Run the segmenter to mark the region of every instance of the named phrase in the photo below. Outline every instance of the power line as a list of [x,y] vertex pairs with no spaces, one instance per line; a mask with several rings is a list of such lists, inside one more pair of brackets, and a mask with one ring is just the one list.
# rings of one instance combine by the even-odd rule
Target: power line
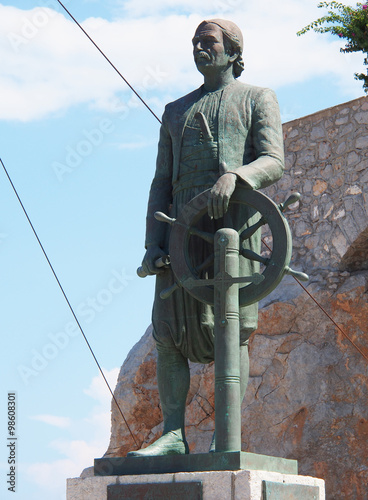
[[[9,175],[2,160],[0,159],[1,164],[13,189],[27,219],[38,242],[55,278],[73,316],[93,357],[104,380],[119,411],[124,421],[135,444],[138,448],[138,444],[121,409],[115,396],[107,380],[99,363],[87,338],[61,284],[51,263],[28,215]],[[150,107],[121,73],[80,24],[60,0],[56,0],[59,4],[86,36],[126,84],[156,119],[160,124],[162,122]],[[368,358],[364,353],[349,337],[327,312],[323,307],[302,284],[298,279],[293,277],[316,304],[325,314],[344,336],[358,351],[368,362]]]
[[57,282],[67,304],[75,320],[92,355],[105,382],[120,413],[133,439],[136,446],[138,447],[138,444],[119,405],[117,400],[112,390],[98,361],[90,344],[75,313],[73,308],[65,292],[42,244],[26,210],[15,187],[1,158],[0,157],[0,162],[16,196],[27,219],[37,240],[53,274]]
[[343,335],[355,348],[368,362],[368,357],[354,342],[346,333],[336,322],[330,315],[316,299],[299,280],[295,277],[294,278],[308,295],[323,312]]
[[128,86],[144,105],[150,112],[158,121],[160,123],[162,123],[158,117],[150,107],[121,73],[111,61],[94,41],[81,25],[70,12],[63,4],[60,0],[56,0],[60,5],[70,17],[82,31],[96,48],[107,61]]
[[[62,3],[60,0],[56,0],[78,26],[103,56],[115,70],[124,81],[140,100],[159,122],[162,123],[161,121],[143,99],[135,90],[114,65],[83,28],[73,16]],[[349,341],[360,353],[368,362],[368,357],[361,350],[348,336],[342,329],[312,295],[302,284],[298,279],[294,277],[294,278],[308,295],[309,295],[316,304],[324,313],[338,329]]]
[[[294,276],[293,275],[294,280],[298,283],[307,294],[322,311],[330,320],[343,335],[353,346],[368,362],[368,357],[354,342],[346,333],[336,322],[328,313],[312,294],[308,291],[306,287]],[[262,243],[266,246],[269,251],[272,251],[268,244],[262,239]]]

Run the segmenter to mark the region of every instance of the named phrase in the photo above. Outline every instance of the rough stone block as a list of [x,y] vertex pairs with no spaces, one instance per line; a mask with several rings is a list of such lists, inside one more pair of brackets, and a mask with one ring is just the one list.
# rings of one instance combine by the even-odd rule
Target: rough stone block
[[[127,485],[132,493],[127,498],[144,498],[135,496],[134,484],[137,492],[145,491],[149,498],[155,499],[162,498],[181,498],[183,497],[155,496],[154,491],[160,492],[160,488],[150,488],[149,484],[162,485],[162,489],[175,489],[175,485],[183,485],[176,490],[181,494],[181,488],[185,490],[185,483],[188,483],[188,488],[195,483],[201,483],[203,490],[203,497],[189,496],[185,498],[203,498],[203,500],[264,500],[263,493],[263,485],[265,481],[285,485],[293,485],[293,489],[298,488],[301,493],[305,486],[314,487],[319,491],[316,500],[325,500],[324,480],[303,476],[291,475],[261,471],[220,471],[216,472],[181,473],[171,474],[130,476],[119,476],[67,479],[67,500],[112,500],[116,498],[126,498],[112,495],[120,492],[118,486]],[[111,493],[108,497],[108,486]],[[302,496],[297,499],[302,500]]]
[[231,491],[232,490],[233,472],[229,471],[213,471],[211,472],[183,473],[179,473],[175,475],[175,479],[182,482],[189,481],[201,481],[203,486],[203,499],[219,498],[226,499]]
[[314,486],[306,485],[300,485],[279,483],[270,481],[263,481],[263,500],[276,500],[280,499],[295,500],[318,500],[319,496],[319,488]]
[[355,143],[355,147],[358,149],[364,149],[368,148],[368,136],[366,135],[367,136],[362,136],[357,138]]

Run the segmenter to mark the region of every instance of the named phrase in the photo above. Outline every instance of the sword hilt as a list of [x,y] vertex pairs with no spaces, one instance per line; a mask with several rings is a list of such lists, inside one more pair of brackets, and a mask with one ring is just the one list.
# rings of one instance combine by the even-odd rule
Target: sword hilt
[[198,121],[204,138],[206,142],[212,142],[215,140],[214,139],[210,130],[207,120],[205,116],[202,112],[197,112],[194,116],[194,118]]

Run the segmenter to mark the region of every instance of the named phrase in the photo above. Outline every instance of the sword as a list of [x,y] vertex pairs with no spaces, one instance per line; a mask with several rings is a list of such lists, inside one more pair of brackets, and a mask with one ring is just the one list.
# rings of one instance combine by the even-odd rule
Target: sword
[[198,120],[203,135],[206,142],[214,142],[214,139],[210,130],[207,120],[205,116],[202,112],[197,112],[194,116],[194,118]]

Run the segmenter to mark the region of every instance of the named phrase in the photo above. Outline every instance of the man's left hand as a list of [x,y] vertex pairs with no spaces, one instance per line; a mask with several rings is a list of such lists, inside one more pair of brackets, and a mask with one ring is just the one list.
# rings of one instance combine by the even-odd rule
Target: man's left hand
[[218,219],[224,216],[227,211],[229,205],[230,199],[235,189],[237,176],[233,173],[225,173],[220,177],[212,188],[209,195],[208,204],[208,214],[211,218]]

